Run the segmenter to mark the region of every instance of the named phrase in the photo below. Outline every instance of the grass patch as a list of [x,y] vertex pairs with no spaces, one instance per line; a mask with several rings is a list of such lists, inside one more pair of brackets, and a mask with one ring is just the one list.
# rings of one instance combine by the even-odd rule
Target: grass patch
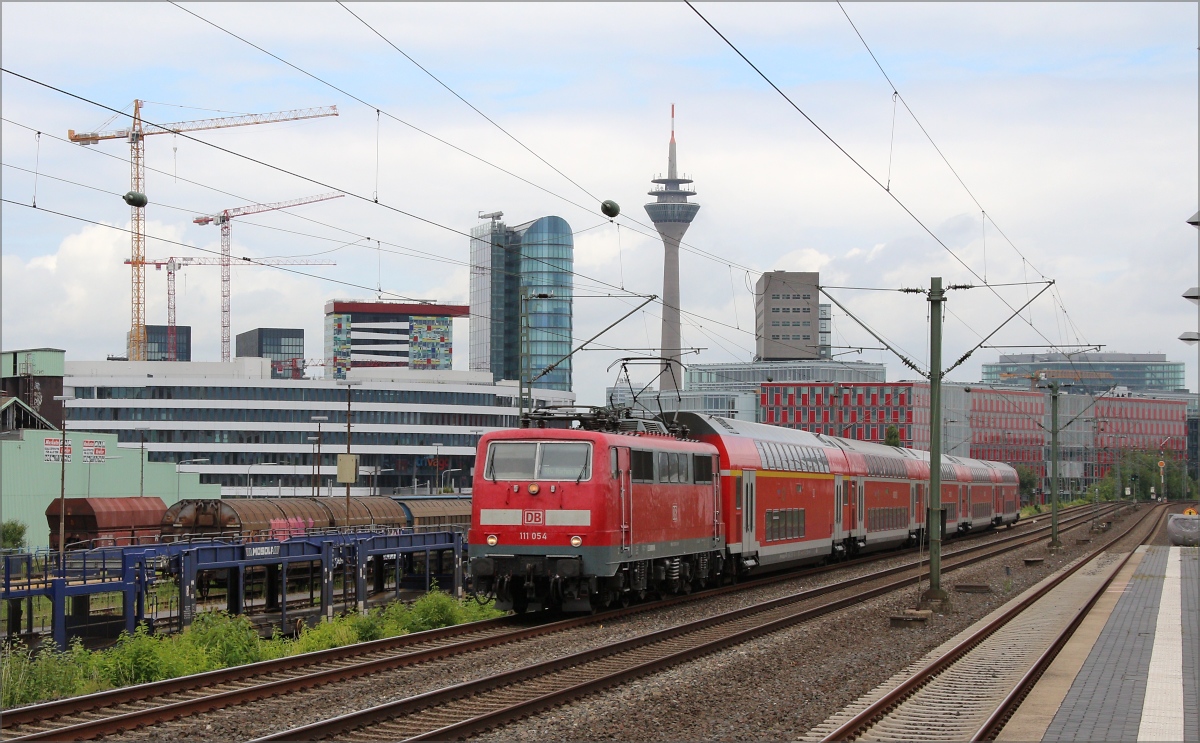
[[0,705],[6,708],[208,671],[500,616],[504,613],[470,599],[460,601],[435,589],[410,605],[398,601],[366,613],[337,617],[313,627],[305,627],[295,639],[276,634],[269,639],[262,639],[246,617],[219,612],[202,612],[185,632],[175,635],[151,635],[143,624],[132,634],[124,633],[113,647],[96,651],[86,650],[78,640],[62,653],[49,645],[33,653],[20,641],[0,648]]

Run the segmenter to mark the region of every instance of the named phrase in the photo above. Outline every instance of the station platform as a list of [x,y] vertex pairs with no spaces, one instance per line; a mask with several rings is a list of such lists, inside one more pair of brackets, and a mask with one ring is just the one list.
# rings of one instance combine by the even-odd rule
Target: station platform
[[1197,547],[1140,546],[998,736],[1004,741],[1200,741],[1198,725],[1197,668],[1200,633],[1200,574]]

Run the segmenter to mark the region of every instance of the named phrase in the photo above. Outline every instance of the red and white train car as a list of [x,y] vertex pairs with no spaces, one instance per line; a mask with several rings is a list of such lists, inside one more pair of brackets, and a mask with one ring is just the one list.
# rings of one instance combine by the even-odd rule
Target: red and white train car
[[[681,592],[748,571],[820,561],[917,542],[925,533],[929,468],[928,453],[723,418],[682,413],[670,421],[683,436],[670,435],[661,423],[626,419],[621,427],[641,429],[629,432],[555,428],[529,428],[487,434],[480,441],[474,485],[470,544],[471,570],[478,592],[497,596],[498,608],[533,609],[554,605],[570,611],[661,593]],[[1009,465],[945,456],[941,469],[944,534],[1017,521],[1017,475]]]

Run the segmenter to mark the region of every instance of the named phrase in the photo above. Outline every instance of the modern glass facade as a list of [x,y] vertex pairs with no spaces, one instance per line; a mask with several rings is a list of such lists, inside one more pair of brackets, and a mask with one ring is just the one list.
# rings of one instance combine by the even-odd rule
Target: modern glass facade
[[237,357],[255,357],[272,359],[272,378],[303,378],[304,366],[304,329],[257,328],[236,336],[235,352]]
[[[168,351],[168,325],[146,325],[146,361],[170,361]],[[191,326],[176,326],[176,360],[184,362],[191,361]]]
[[[571,351],[573,296],[573,237],[569,224],[558,216],[547,216],[512,228],[495,219],[472,229],[470,300],[471,321],[470,369],[491,371],[494,379],[518,380],[521,374],[520,321],[521,314],[520,297],[523,290],[531,294],[553,294],[553,299],[529,299],[526,308],[529,318],[529,367],[533,377]],[[571,360],[567,359],[536,382],[539,387],[569,391],[572,385]]]
[[1165,354],[1091,353],[1073,354],[1069,357],[1058,353],[1037,354],[1000,355],[998,362],[982,364],[983,382],[989,384],[1008,384],[1028,386],[1030,376],[1044,372],[1052,378],[1072,381],[1077,385],[1094,394],[1102,393],[1116,386],[1122,386],[1135,391],[1176,391],[1185,389],[1185,363],[1167,361]]
[[858,383],[884,383],[886,376],[886,365],[879,363],[827,361],[822,360],[796,360],[790,361],[713,363],[709,364],[692,364],[685,373],[686,389],[693,391],[745,391],[757,393],[760,384],[770,382],[819,382],[824,381]]

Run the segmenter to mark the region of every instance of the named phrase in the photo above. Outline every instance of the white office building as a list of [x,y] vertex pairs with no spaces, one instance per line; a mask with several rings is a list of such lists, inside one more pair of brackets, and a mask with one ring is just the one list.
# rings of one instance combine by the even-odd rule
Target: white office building
[[[334,379],[271,379],[271,360],[239,357],[230,363],[66,361],[65,391],[76,398],[67,402],[67,430],[114,433],[122,444],[144,445],[150,461],[175,462],[181,471],[200,473],[200,482],[221,484],[223,495],[286,496],[336,493],[337,454],[347,452],[347,395],[351,395],[350,451],[359,455],[360,478],[351,491],[359,495],[430,483],[469,486],[478,437],[484,432],[517,426],[517,383],[494,382],[489,372],[423,371],[401,368],[350,368],[349,385]],[[573,404],[574,393],[536,388],[533,394],[538,405]]]

